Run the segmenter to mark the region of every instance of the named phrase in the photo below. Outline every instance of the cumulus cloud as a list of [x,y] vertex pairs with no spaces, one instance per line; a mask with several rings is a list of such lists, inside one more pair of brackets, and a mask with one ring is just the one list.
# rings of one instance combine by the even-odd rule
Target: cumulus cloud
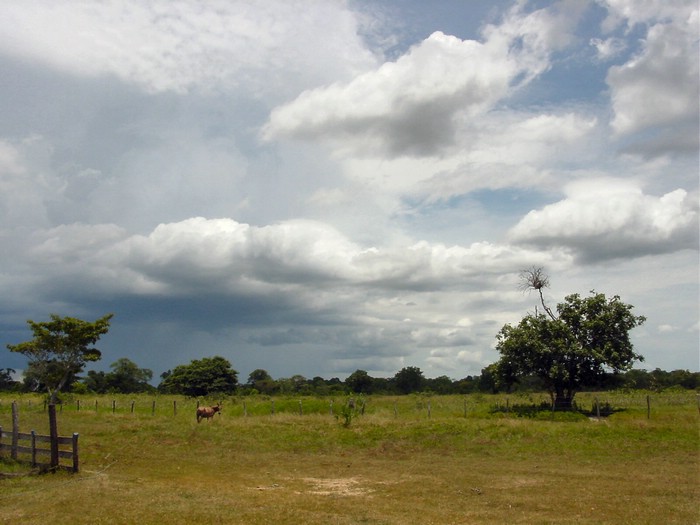
[[61,267],[64,276],[72,272],[83,280],[93,272],[98,280],[104,271],[113,271],[113,291],[130,290],[134,293],[183,294],[205,290],[220,293],[264,293],[274,288],[293,292],[304,285],[315,289],[326,286],[371,286],[379,289],[410,290],[438,290],[450,283],[482,282],[485,276],[517,271],[523,261],[553,263],[565,256],[560,253],[540,254],[521,248],[482,242],[466,246],[448,246],[422,241],[411,245],[392,247],[361,247],[327,224],[308,220],[292,220],[269,226],[256,227],[229,219],[207,219],[199,217],[175,223],[161,224],[148,235],[127,235],[123,229],[113,225],[80,225],[61,226],[35,234],[35,245],[31,252],[50,274],[50,267]]
[[544,247],[565,247],[574,251],[579,259],[588,262],[593,262],[623,257],[640,257],[646,255],[672,252],[685,249],[698,249],[698,202],[684,190],[678,189],[658,197],[644,194],[640,188],[633,183],[607,179],[603,180],[588,180],[570,184],[566,189],[566,199],[530,212],[510,231],[510,237],[515,242]]
[[[407,245],[361,246],[327,224],[305,220],[290,220],[266,226],[255,226],[228,219],[196,218],[160,225],[145,235],[135,235],[113,224],[73,224],[35,231],[22,261],[23,273],[32,276],[33,303],[50,305],[60,300],[63,311],[90,306],[100,311],[120,311],[120,324],[157,324],[148,337],[172,338],[164,333],[172,323],[203,331],[201,337],[224,337],[234,326],[237,334],[228,336],[245,345],[261,348],[318,346],[333,352],[334,362],[343,368],[389,361],[394,369],[400,356],[437,350],[427,362],[435,369],[446,370],[477,364],[460,351],[473,348],[495,334],[493,306],[507,300],[509,307],[502,310],[499,319],[512,317],[511,309],[522,302],[511,282],[523,265],[536,264],[554,268],[570,265],[570,258],[562,252],[533,250],[484,242],[463,246],[450,246],[424,241]],[[467,306],[485,311],[464,317]],[[13,280],[22,281],[21,272]]]
[[620,17],[627,18],[629,25],[644,24],[648,27],[641,51],[624,64],[610,68],[606,81],[610,87],[614,115],[611,124],[615,133],[622,136],[653,129],[662,130],[685,129],[686,141],[666,141],[669,150],[697,151],[697,143],[700,90],[698,55],[698,7],[689,2],[644,3],[610,2],[609,8]]
[[267,138],[330,139],[342,144],[341,148],[372,155],[387,156],[428,156],[437,154],[454,144],[458,118],[465,121],[484,114],[515,89],[522,86],[547,69],[550,53],[568,42],[567,29],[572,18],[571,11],[564,15],[565,10],[540,10],[526,14],[516,5],[501,24],[487,26],[484,30],[484,41],[464,40],[437,31],[395,62],[387,62],[377,69],[363,74],[350,81],[304,92],[295,100],[274,110],[263,134]]
[[[452,154],[440,157],[376,159],[355,157],[343,161],[344,175],[353,182],[371,191],[372,197],[386,207],[386,213],[413,213],[418,206],[426,207],[484,189],[495,190],[506,188],[556,188],[561,184],[558,176],[562,170],[583,166],[594,152],[594,145],[599,136],[599,123],[597,117],[575,112],[545,112],[535,113],[511,111],[493,111],[470,124],[470,129],[457,131],[458,143],[464,146]],[[340,196],[334,195],[339,203]]]
[[[694,359],[698,334],[685,331],[697,318],[697,158],[689,155],[698,136],[693,101],[694,7],[686,1],[599,0],[610,16],[602,29],[589,22],[603,12],[580,0],[502,3],[449,1],[437,11],[418,1],[376,24],[377,7],[361,2],[303,0],[170,2],[164,0],[85,2],[30,0],[0,3],[0,60],[6,73],[0,86],[0,229],[3,301],[0,317],[6,342],[22,340],[26,318],[44,317],[49,312],[94,318],[107,312],[116,313],[104,360],[127,356],[154,370],[218,352],[242,371],[263,367],[276,375],[348,373],[359,367],[384,376],[410,364],[456,377],[476,372],[494,359],[493,340],[502,324],[516,322],[536,301],[517,291],[517,272],[531,265],[546,267],[559,287],[552,296],[594,288],[620,294],[650,318],[650,326],[679,327],[671,332],[645,331],[641,352],[673,347]],[[626,176],[645,183],[621,182]]]

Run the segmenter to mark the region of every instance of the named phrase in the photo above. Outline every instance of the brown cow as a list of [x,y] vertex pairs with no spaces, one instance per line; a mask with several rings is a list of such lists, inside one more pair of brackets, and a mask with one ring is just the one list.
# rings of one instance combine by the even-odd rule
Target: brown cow
[[210,419],[208,418],[213,418],[216,413],[221,411],[221,407],[219,403],[215,406],[209,407],[197,407],[196,414],[197,422],[200,423],[203,418]]

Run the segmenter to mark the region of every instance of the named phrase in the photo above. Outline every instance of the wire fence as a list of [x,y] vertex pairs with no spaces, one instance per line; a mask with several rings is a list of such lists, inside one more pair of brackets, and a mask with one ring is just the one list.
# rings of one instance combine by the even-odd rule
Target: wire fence
[[[94,396],[84,395],[69,397],[56,406],[59,414],[66,412],[104,416],[110,414],[117,416],[189,417],[195,420],[197,407],[221,404],[221,417],[256,417],[282,415],[325,415],[338,417],[349,409],[355,413],[407,419],[491,417],[495,414],[517,416],[546,413],[553,405],[548,393],[516,394],[476,394],[464,395],[411,394],[400,396],[369,395],[321,397],[281,396],[224,396],[198,399],[181,396],[167,396],[142,394],[133,396],[122,394]],[[614,392],[585,392],[575,395],[573,412],[603,418],[615,412],[636,411],[652,417],[655,408],[688,406],[700,408],[700,395],[694,391],[680,391],[655,393],[642,391]],[[42,412],[47,410],[47,403],[40,395],[24,395],[12,397],[0,395],[0,414],[9,413],[13,400],[26,412]]]

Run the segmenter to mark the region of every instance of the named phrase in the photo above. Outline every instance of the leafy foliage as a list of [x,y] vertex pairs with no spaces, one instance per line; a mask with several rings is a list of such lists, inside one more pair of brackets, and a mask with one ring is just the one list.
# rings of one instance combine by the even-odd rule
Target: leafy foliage
[[109,330],[110,320],[113,315],[109,314],[93,322],[89,322],[70,317],[61,317],[52,313],[50,321],[38,323],[31,320],[27,321],[34,335],[33,339],[16,345],[6,345],[10,351],[23,354],[29,361],[29,369],[34,376],[36,382],[47,390],[51,403],[55,403],[59,392],[74,379],[76,374],[80,373],[87,362],[100,360],[101,352],[92,346]]
[[112,372],[107,373],[100,371],[89,371],[83,382],[90,391],[97,393],[119,392],[120,393],[132,393],[147,392],[154,389],[148,382],[152,379],[153,374],[151,370],[139,368],[135,363],[127,358],[121,358],[110,365]]
[[205,396],[218,393],[231,394],[235,392],[238,383],[237,372],[231,366],[230,362],[222,357],[216,356],[197,360],[192,360],[190,364],[177,366],[170,372],[163,374],[163,380],[159,386],[159,390],[168,393],[181,394],[191,396]]
[[357,393],[371,393],[373,380],[365,370],[358,369],[349,376],[346,380],[346,384],[351,391]]
[[407,394],[421,391],[425,383],[425,379],[421,370],[417,367],[404,367],[395,375],[394,380],[395,385],[400,393]]
[[608,300],[604,294],[592,292],[591,296],[583,298],[578,294],[569,295],[557,307],[558,317],[547,309],[549,315],[541,314],[530,314],[523,318],[517,326],[505,325],[497,336],[497,349],[502,356],[496,364],[497,376],[507,384],[512,384],[522,377],[530,375],[537,376],[552,396],[556,406],[562,408],[570,407],[576,392],[584,387],[599,382],[608,369],[615,373],[629,370],[636,360],[642,361],[644,357],[634,352],[629,336],[630,330],[644,322],[645,317],[632,315],[633,306],[623,303],[617,295]]

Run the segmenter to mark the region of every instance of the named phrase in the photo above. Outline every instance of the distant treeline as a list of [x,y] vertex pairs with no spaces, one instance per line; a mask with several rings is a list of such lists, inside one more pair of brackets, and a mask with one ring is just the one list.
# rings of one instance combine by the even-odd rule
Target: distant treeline
[[[263,368],[252,371],[245,383],[239,383],[238,374],[222,356],[192,361],[189,365],[181,365],[162,374],[161,381],[157,387],[150,383],[153,375],[151,370],[140,368],[129,359],[121,358],[110,366],[111,372],[89,371],[85,377],[75,376],[68,391],[79,393],[163,393],[202,396],[218,393],[245,395],[334,395],[354,393],[391,395],[424,392],[443,394],[542,392],[547,390],[539,378],[532,376],[522,378],[516,383],[507,387],[499,384],[490,366],[483,369],[480,374],[455,380],[445,376],[426,378],[419,367],[405,367],[390,378],[374,378],[363,370],[356,370],[344,380],[337,378],[326,379],[317,376],[309,379],[301,375],[275,379]],[[686,370],[665,371],[658,368],[652,371],[634,369],[623,373],[603,375],[597,384],[590,386],[587,390],[596,391],[627,389],[660,391],[671,388],[700,389],[700,373]],[[13,381],[14,369],[0,369],[0,391],[37,392],[43,390],[41,382],[29,368],[22,381]]]

